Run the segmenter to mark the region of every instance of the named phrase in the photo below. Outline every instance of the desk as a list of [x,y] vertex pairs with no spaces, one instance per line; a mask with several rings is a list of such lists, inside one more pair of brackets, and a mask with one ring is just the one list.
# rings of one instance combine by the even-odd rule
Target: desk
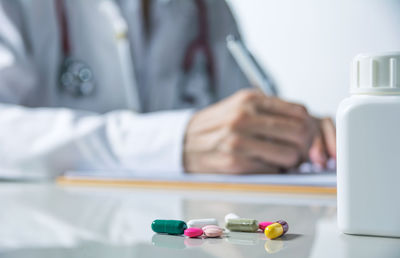
[[[0,202],[2,206],[0,213],[0,257],[60,258],[67,257],[116,257],[120,258],[155,257],[228,257],[233,258],[246,257],[352,257],[400,257],[400,239],[352,236],[339,233],[336,228],[336,197],[332,195],[300,195],[288,194],[189,190],[134,189],[122,188],[64,187],[49,183],[32,184],[24,183],[0,183]],[[229,233],[226,237],[219,239],[189,239],[179,236],[158,235],[151,232],[150,225],[155,218],[171,218],[187,220],[194,218],[216,217],[222,224],[224,215],[230,212],[259,220],[272,219],[286,219],[290,226],[289,233],[280,240],[267,240],[262,233]]]

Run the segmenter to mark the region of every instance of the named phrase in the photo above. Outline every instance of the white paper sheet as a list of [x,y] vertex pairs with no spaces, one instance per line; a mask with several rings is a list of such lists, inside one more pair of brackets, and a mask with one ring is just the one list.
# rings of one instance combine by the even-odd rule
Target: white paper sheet
[[156,173],[150,173],[148,176],[141,173],[130,171],[69,171],[63,175],[70,179],[86,179],[109,180],[131,180],[166,181],[198,182],[234,183],[259,184],[293,185],[312,186],[336,187],[336,173],[331,171],[324,171],[317,173],[310,173],[304,174],[300,173],[280,174],[275,174],[271,175],[267,174],[259,175],[236,175],[198,174],[194,175],[184,174],[177,176],[168,176],[167,172],[162,174]]

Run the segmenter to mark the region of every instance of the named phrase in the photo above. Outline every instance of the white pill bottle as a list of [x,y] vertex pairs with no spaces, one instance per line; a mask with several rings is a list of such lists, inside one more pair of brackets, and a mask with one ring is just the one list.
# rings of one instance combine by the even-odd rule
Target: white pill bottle
[[390,53],[364,54],[356,56],[352,64],[351,96],[342,101],[337,112],[337,186],[338,216],[338,225],[340,230],[345,233],[352,234],[400,237],[400,52],[392,52]]

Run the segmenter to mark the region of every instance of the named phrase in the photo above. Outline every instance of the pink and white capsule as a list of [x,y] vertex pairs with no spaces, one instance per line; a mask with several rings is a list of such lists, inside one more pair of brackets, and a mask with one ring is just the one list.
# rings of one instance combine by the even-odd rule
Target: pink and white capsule
[[201,228],[197,228],[193,227],[194,228],[189,228],[184,231],[184,235],[187,236],[191,238],[198,237],[203,235],[203,230]]

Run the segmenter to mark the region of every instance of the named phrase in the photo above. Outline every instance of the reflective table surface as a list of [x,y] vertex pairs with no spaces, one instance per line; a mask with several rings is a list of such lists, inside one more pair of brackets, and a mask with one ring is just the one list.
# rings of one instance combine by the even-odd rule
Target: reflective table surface
[[[33,184],[23,183],[0,183],[0,257],[94,257],[98,258],[107,257],[129,258],[144,257],[228,257],[232,258],[247,257],[364,257],[400,257],[400,239],[345,235],[338,231],[336,225],[336,197],[327,195],[298,195],[238,192],[196,191],[149,189],[63,187],[48,183]],[[181,219],[186,221],[195,218],[217,217],[222,227],[224,215],[233,212],[243,217],[254,218],[260,221],[284,219],[289,223],[289,231],[283,238],[269,241],[262,233],[246,233],[226,232],[222,238],[210,239],[190,239],[182,236],[162,235],[153,233],[150,226],[153,219]]]

